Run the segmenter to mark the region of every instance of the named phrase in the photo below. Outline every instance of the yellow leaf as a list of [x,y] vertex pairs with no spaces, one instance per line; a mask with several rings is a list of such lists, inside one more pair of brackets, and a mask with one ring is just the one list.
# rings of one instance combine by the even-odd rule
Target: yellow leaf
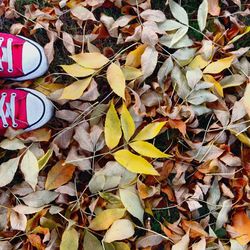
[[130,249],[129,245],[123,242],[115,242],[113,243],[115,247],[115,250],[130,250]]
[[224,96],[223,89],[220,83],[217,81],[215,79],[212,75],[203,75],[203,79],[207,82],[209,82],[214,84],[214,87],[219,95],[222,97]]
[[105,123],[104,132],[106,145],[111,149],[117,146],[119,142],[122,135],[121,126],[119,118],[114,106],[113,101],[110,103],[110,107],[108,111],[106,116]]
[[202,69],[206,67],[209,63],[209,61],[204,60],[202,56],[201,55],[197,55],[191,62],[189,65],[190,68],[194,69],[198,68]]
[[96,72],[94,69],[85,68],[76,63],[75,64],[69,65],[61,65],[61,66],[65,72],[74,77],[85,77],[91,75]]
[[123,103],[122,109],[121,112],[121,124],[125,140],[128,142],[132,135],[134,134],[135,130],[135,125],[132,117],[127,108],[125,104]]
[[144,51],[147,46],[143,44],[143,45],[138,46],[135,50],[131,51],[127,56],[125,65],[128,66],[134,67],[136,68],[140,66],[141,64],[141,57],[144,52]]
[[241,142],[249,147],[250,147],[250,139],[246,134],[242,132],[243,133],[238,134],[238,132],[232,129],[229,129],[230,132],[237,137],[238,140],[241,141]]
[[54,150],[50,149],[40,158],[39,157],[38,164],[40,170],[44,168],[51,157],[53,153],[53,151]]
[[130,171],[134,173],[138,173],[152,175],[159,175],[159,174],[150,163],[140,156],[133,154],[129,151],[124,149],[118,151],[113,154],[116,161],[122,165],[124,167]]
[[134,139],[135,140],[137,141],[138,140],[142,141],[151,139],[158,135],[158,134],[162,128],[166,123],[167,122],[154,122],[150,124],[149,124],[142,129]]
[[79,241],[79,235],[75,229],[71,227],[70,229],[66,229],[63,233],[60,245],[60,250],[76,250],[78,249]]
[[98,69],[100,68],[109,62],[109,59],[103,55],[99,53],[95,52],[91,53],[82,53],[71,56],[71,57],[75,62],[84,67],[92,69]]
[[247,112],[249,117],[250,117],[250,84],[247,84],[243,98],[243,103]]
[[203,73],[214,74],[215,74],[219,73],[225,69],[230,67],[235,57],[233,56],[232,56],[218,60],[215,62],[210,63],[204,70]]
[[92,220],[89,226],[90,229],[97,231],[105,230],[109,228],[113,223],[115,221],[123,217],[125,213],[126,209],[122,208],[115,208],[113,209],[108,209],[101,212]]
[[125,81],[125,77],[120,67],[117,65],[113,63],[108,67],[107,72],[107,79],[109,83],[109,84],[112,89],[117,95],[121,97],[125,100],[125,88],[126,86]]
[[81,97],[84,91],[89,85],[91,81],[92,77],[89,77],[87,78],[73,82],[73,83],[63,89],[63,92],[60,98],[60,99],[75,100]]
[[141,75],[142,77],[142,71],[134,67],[128,66],[125,65],[122,69],[124,75],[126,80],[134,80],[140,77]]
[[130,143],[129,146],[138,153],[144,156],[150,157],[153,158],[167,158],[171,157],[171,156],[162,152],[153,145],[150,143],[143,141],[137,141]]

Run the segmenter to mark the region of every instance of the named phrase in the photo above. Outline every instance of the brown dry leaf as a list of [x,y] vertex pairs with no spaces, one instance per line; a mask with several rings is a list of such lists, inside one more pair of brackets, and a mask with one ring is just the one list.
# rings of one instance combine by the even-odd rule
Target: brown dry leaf
[[23,214],[18,213],[13,210],[12,210],[10,214],[10,224],[12,229],[15,230],[25,231],[27,222],[27,219],[25,215]]
[[96,19],[93,14],[92,12],[91,12],[86,8],[81,5],[77,5],[71,9],[71,14],[77,18],[82,21],[91,20],[96,21]]
[[219,0],[208,0],[208,13],[212,15],[213,16],[218,16],[220,13],[221,9],[219,5]]
[[69,33],[65,32],[62,32],[63,38],[63,43],[65,47],[69,52],[71,54],[75,54],[75,47],[74,42],[72,37]]
[[191,238],[195,238],[203,236],[208,237],[208,234],[202,227],[199,223],[195,221],[191,221],[183,220],[182,223],[183,228],[185,231],[189,231],[189,234]]
[[232,226],[238,235],[239,236],[235,237],[238,242],[242,245],[246,245],[249,243],[250,239],[250,219],[244,211],[237,211],[232,217]]
[[49,172],[46,180],[45,187],[48,191],[49,190],[55,189],[66,183],[71,179],[73,174],[75,170],[75,166],[71,164],[65,164],[62,160],[57,163],[57,164],[53,166]]
[[28,234],[27,236],[29,241],[33,247],[34,247],[38,250],[45,250],[45,248],[44,244],[43,244],[40,236],[35,234]]
[[247,113],[250,118],[250,84],[247,84],[243,98],[243,103],[247,112]]
[[57,37],[56,33],[54,32],[47,32],[47,34],[49,38],[50,42],[45,45],[44,50],[48,60],[49,65],[53,60],[54,58],[54,42],[56,41]]

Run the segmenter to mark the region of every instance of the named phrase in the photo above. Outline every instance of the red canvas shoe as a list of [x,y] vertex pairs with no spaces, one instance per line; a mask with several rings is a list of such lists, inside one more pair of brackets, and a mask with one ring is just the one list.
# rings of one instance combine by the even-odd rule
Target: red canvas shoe
[[36,78],[43,75],[48,69],[48,62],[43,49],[39,44],[27,38],[4,33],[0,33],[0,78],[4,78],[19,81],[27,80]]
[[42,126],[50,120],[54,112],[54,108],[52,102],[47,99],[45,95],[33,89],[22,88],[20,89],[4,89],[0,90],[0,135],[4,134],[8,127],[12,127],[12,128],[17,130],[21,129],[25,131],[28,131],[36,129]]

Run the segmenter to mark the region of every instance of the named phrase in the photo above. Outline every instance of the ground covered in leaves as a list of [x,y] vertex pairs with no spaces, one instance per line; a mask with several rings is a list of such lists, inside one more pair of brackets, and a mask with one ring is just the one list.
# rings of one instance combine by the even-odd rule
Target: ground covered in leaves
[[28,87],[38,90],[45,94],[54,102],[56,110],[55,117],[46,127],[27,133],[9,129],[0,143],[0,249],[45,250],[103,250],[155,249],[192,250],[216,249],[225,250],[247,250],[250,240],[250,90],[249,77],[250,73],[249,52],[250,40],[249,1],[237,0],[170,1],[160,0],[50,0],[46,1],[26,0],[3,0],[0,6],[0,30],[25,36],[35,40],[44,46],[50,65],[49,72],[42,78],[20,83],[2,81],[1,88]]

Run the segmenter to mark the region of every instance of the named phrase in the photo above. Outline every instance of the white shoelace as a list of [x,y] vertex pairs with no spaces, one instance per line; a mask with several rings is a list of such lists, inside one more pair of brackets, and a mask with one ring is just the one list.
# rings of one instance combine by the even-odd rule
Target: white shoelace
[[[7,95],[8,94],[4,92],[1,94],[0,103],[0,118],[2,121],[4,129],[5,127],[6,129],[9,125],[6,118],[10,117],[12,122],[12,125],[15,129],[18,125],[15,121],[15,99],[16,95],[15,93],[11,93],[10,99],[10,103],[5,102],[5,100]],[[6,111],[4,114],[4,105],[6,105]]]
[[4,61],[7,62],[8,66],[8,71],[9,73],[13,72],[13,61],[12,48],[12,44],[13,40],[12,38],[8,38],[7,41],[7,47],[2,47],[2,42],[3,44],[4,38],[2,37],[0,37],[0,47],[2,50],[2,58],[0,58],[0,71],[4,71],[2,62]]

